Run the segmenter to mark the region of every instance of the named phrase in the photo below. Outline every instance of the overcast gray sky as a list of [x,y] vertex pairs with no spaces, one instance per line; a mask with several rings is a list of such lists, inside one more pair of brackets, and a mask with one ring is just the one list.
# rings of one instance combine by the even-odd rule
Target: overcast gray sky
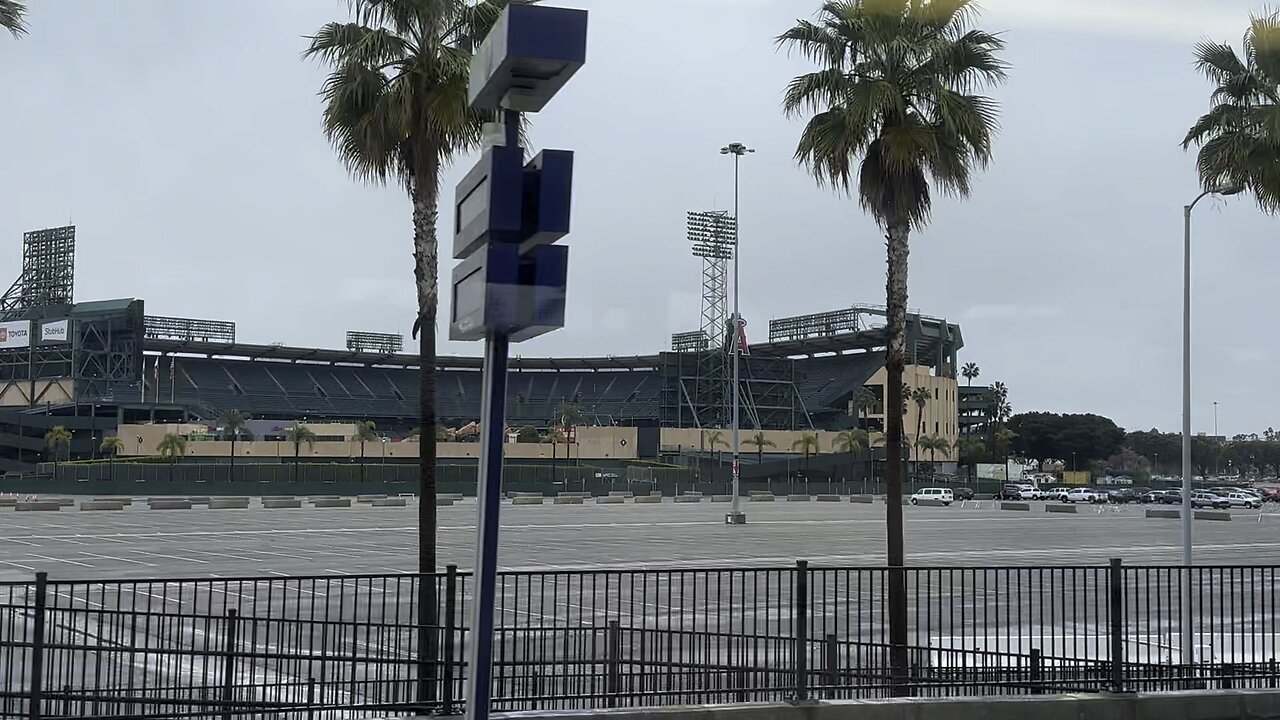
[[[0,267],[17,276],[22,231],[74,222],[78,227],[77,299],[141,296],[150,313],[235,320],[242,341],[339,347],[346,329],[408,332],[414,315],[408,202],[400,189],[360,186],[347,177],[320,131],[322,68],[300,61],[304,35],[348,13],[340,0],[32,0],[29,38],[0,37],[0,132],[6,151],[0,167]],[[1012,80],[995,94],[1004,106],[995,162],[976,182],[972,200],[939,202],[932,227],[912,238],[911,307],[961,323],[966,343],[961,360],[980,363],[983,383],[1004,380],[1016,410],[1097,411],[1132,429],[1177,429],[1180,409],[1181,207],[1198,192],[1193,161],[1177,144],[1207,103],[1209,87],[1191,68],[1191,47],[1203,35],[1238,43],[1255,1],[1226,0],[986,0],[983,27],[1006,33]],[[533,124],[536,146],[577,151],[568,327],[517,348],[524,355],[648,354],[667,347],[670,333],[698,327],[699,267],[683,237],[685,211],[724,208],[732,201],[732,166],[717,150],[732,140],[759,149],[743,163],[742,299],[753,339],[766,335],[768,319],[884,300],[882,240],[855,202],[820,189],[791,159],[800,126],[779,113],[781,89],[806,64],[774,50],[771,38],[818,9],[818,0],[564,0],[592,10],[588,65]],[[1262,217],[1249,200],[1201,204],[1195,220],[1195,431],[1212,432],[1214,399],[1224,434],[1280,426],[1274,368],[1280,342],[1275,326],[1280,219]],[[447,194],[474,159],[465,157],[443,179]],[[479,344],[445,344],[442,353],[479,354]]]

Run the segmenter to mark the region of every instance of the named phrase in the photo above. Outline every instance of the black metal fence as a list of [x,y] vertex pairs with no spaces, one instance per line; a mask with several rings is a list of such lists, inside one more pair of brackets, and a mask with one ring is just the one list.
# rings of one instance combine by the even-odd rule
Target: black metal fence
[[[886,696],[896,691],[922,696],[994,695],[1103,690],[1159,691],[1195,687],[1277,687],[1277,567],[1127,567],[1115,560],[1110,566],[906,569],[909,628],[907,677],[895,686],[888,671],[888,569],[812,567],[571,571],[503,573],[499,576],[493,684],[495,710],[580,708]],[[438,622],[419,626],[416,609],[423,579],[414,575],[348,576],[129,581],[37,581],[0,585],[0,718],[118,717],[291,718],[383,716],[393,711],[459,711],[469,670],[465,663],[472,579],[453,569],[425,579],[438,599]],[[1194,658],[1181,655],[1184,600],[1189,601]],[[422,661],[421,647],[439,649]]]

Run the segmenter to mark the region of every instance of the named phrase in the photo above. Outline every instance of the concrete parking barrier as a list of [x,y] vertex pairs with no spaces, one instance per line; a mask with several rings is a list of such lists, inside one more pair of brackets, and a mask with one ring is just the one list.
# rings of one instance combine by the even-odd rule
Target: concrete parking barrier
[[1181,515],[1179,510],[1173,509],[1155,509],[1149,508],[1145,510],[1145,517],[1148,518],[1171,519],[1180,519]]
[[553,498],[553,504],[560,505],[580,505],[584,504],[584,498],[576,495],[570,496],[561,495]]
[[60,497],[56,498],[39,498],[40,501],[57,502],[63,507],[70,507],[75,505],[75,500],[72,498],[65,498]]
[[197,496],[185,498],[194,505],[198,504],[207,505],[210,503],[210,497],[206,496]]
[[436,501],[436,507],[448,507],[452,506],[455,502],[452,498],[441,497],[437,496]]
[[404,507],[408,504],[406,498],[396,497],[394,498],[377,498],[370,501],[371,507]]
[[610,495],[611,496],[603,496],[595,499],[596,504],[624,504],[626,497]]
[[265,509],[294,509],[302,507],[302,500],[297,498],[264,498],[261,503]]
[[215,497],[210,499],[209,504],[209,509],[248,509],[250,501],[248,497]]
[[1030,503],[1014,502],[1000,502],[1000,510],[1013,511],[1030,511]]
[[732,502],[732,495],[714,495],[710,498],[712,502]]
[[1045,513],[1078,514],[1078,508],[1074,505],[1052,504],[1045,504]]
[[[133,498],[129,497],[99,497],[94,499],[95,501],[118,502],[127,507],[133,505]],[[0,505],[2,505],[3,498],[0,498]]]
[[158,499],[149,501],[149,508],[152,510],[188,510],[192,508],[192,504],[190,500],[184,499]]
[[699,495],[686,494],[684,495],[679,495],[674,498],[674,502],[679,503],[696,503],[701,502],[703,496]]
[[753,493],[749,498],[749,501],[756,502],[776,502],[776,497],[772,494]]
[[628,498],[633,497],[633,491],[610,491],[609,494],[610,497],[617,497]]
[[661,495],[649,495],[647,496],[638,496],[634,498],[634,503],[661,503],[663,499]]
[[849,498],[851,503],[871,504],[874,502],[874,496],[870,495],[853,495]]
[[351,507],[352,503],[350,498],[345,498],[334,497],[330,498],[320,498],[311,500],[314,508],[347,508]]
[[512,491],[508,493],[508,497],[513,498],[536,497],[540,498],[543,497],[543,493],[539,492],[517,491]]
[[387,494],[371,494],[367,495],[357,495],[356,500],[357,503],[369,503],[374,500],[387,498]]
[[813,498],[807,494],[792,494],[787,496],[787,502],[810,502]]
[[515,505],[543,505],[544,499],[542,495],[526,495],[513,498],[511,502]]
[[[464,499],[463,493],[437,493],[437,498],[444,498],[459,502]],[[402,492],[401,497],[412,497],[412,494],[403,494]]]
[[557,494],[558,497],[574,497],[587,498],[591,497],[591,493],[583,491],[562,491]]
[[121,502],[106,500],[82,500],[79,505],[79,510],[84,511],[122,511],[125,505]]
[[60,503],[52,501],[20,501],[15,504],[15,511],[60,511],[63,506]]
[[310,502],[323,501],[338,500],[345,499],[340,496],[336,495],[315,495],[307,497]]
[[1193,515],[1193,519],[1216,521],[1230,521],[1232,518],[1231,513],[1223,511],[1201,510],[1196,510]]
[[941,500],[932,498],[921,498],[910,503],[914,505],[926,507],[944,507],[948,504]]
[[649,493],[650,496],[662,497],[663,496],[663,492],[659,490],[654,490]]
[[280,495],[278,496],[263,496],[262,499],[263,502],[270,501],[290,500],[288,501],[295,500],[295,496],[289,495]]
[[17,496],[4,496],[0,498],[0,507],[13,507],[17,504],[18,500]]
[[827,494],[816,495],[815,500],[818,502],[840,502],[841,498],[839,495]]

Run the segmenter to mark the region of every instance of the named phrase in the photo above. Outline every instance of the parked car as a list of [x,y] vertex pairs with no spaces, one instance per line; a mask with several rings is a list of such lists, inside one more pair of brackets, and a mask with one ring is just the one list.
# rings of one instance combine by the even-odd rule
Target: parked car
[[1230,493],[1225,496],[1231,507],[1239,507],[1255,509],[1261,508],[1262,503],[1261,499],[1252,493],[1242,492],[1239,491]]
[[1107,498],[1110,503],[1119,504],[1127,504],[1133,502],[1138,498],[1136,494],[1131,488],[1116,488],[1108,491]]
[[1068,498],[1071,488],[1060,486],[1044,491],[1042,499],[1060,502],[1066,502]]
[[940,501],[946,506],[950,506],[954,500],[954,494],[952,490],[948,488],[922,488],[912,495],[910,499],[911,505],[916,505],[922,500],[935,500]]
[[1067,494],[1065,501],[1071,503],[1081,502],[1094,504],[1106,502],[1106,499],[1104,494],[1091,488],[1072,488]]
[[1013,500],[1020,499],[1022,490],[1021,486],[1015,485],[1004,485],[994,496],[994,500]]
[[1192,493],[1192,507],[1210,507],[1218,509],[1228,509],[1230,506],[1230,501],[1226,498],[1210,492],[1201,491]]
[[1019,489],[1018,499],[1023,500],[1040,500],[1044,499],[1044,495],[1040,489],[1030,485],[1021,485]]
[[975,493],[973,489],[968,487],[955,488],[954,493],[955,499],[960,500],[971,500],[975,498]]
[[1148,504],[1165,504],[1175,502],[1180,499],[1176,493],[1172,493],[1172,498],[1170,491],[1162,490],[1150,490],[1140,496],[1139,501]]

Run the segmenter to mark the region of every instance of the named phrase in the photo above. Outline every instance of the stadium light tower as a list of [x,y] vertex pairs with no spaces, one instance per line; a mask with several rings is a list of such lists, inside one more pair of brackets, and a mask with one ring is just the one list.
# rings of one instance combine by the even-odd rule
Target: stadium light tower
[[1183,565],[1181,591],[1182,665],[1190,665],[1196,662],[1195,643],[1191,604],[1192,528],[1193,507],[1192,496],[1191,415],[1191,270],[1191,229],[1192,211],[1199,201],[1209,195],[1232,196],[1240,193],[1245,189],[1240,185],[1223,184],[1203,191],[1189,204],[1184,207],[1184,291],[1183,314],[1182,459],[1182,499],[1181,522],[1183,550]]
[[740,476],[740,372],[741,339],[743,330],[739,307],[740,214],[739,209],[739,167],[742,156],[756,151],[741,143],[735,142],[721,148],[721,155],[732,155],[734,162],[734,232],[732,317],[733,321],[732,344],[732,403],[731,408],[732,494],[731,512],[726,518],[727,524],[745,524],[745,515],[740,508],[739,480]]

